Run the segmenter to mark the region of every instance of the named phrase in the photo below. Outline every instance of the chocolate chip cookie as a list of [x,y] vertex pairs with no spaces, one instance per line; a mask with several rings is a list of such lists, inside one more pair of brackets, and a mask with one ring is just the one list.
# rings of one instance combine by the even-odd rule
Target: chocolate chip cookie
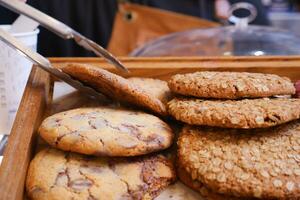
[[278,98],[245,99],[241,100],[225,100],[227,101],[213,100],[190,99],[184,98],[175,98],[168,103],[168,108],[170,115],[179,120],[192,125],[204,125],[221,127],[232,128],[244,128],[242,129],[255,128],[270,127],[300,118],[300,99]]
[[248,197],[284,199],[296,199],[300,197],[300,120],[279,126],[266,129],[238,130],[240,129],[227,129],[207,128],[192,126],[185,126],[178,141],[178,156],[184,169],[191,175],[192,179],[203,183],[209,188],[219,193],[231,196],[242,197]]
[[165,104],[169,101],[171,100],[172,96],[171,92],[166,81],[163,81],[158,79],[146,78],[136,77],[132,77],[127,79],[129,80],[129,81],[137,86],[138,86],[148,93],[152,95],[151,96],[155,97]]
[[62,66],[60,69],[71,76],[80,80],[86,84],[92,87],[101,93],[111,98],[124,103],[137,106],[146,109],[162,116],[167,116],[166,106],[157,98],[133,83],[126,79],[118,75],[108,72],[108,71],[95,66],[85,64],[73,63],[69,63]]
[[172,144],[173,136],[171,128],[164,122],[157,117],[146,113],[122,109],[116,109],[104,107],[99,107],[97,108],[80,108],[56,114],[45,119],[42,123],[39,129],[39,133],[44,140],[51,145],[62,150],[75,152],[90,155],[117,156],[132,156],[141,155],[168,148]]
[[209,72],[200,72],[185,74],[178,74],[173,76],[168,82],[168,84],[171,90],[176,93],[188,96],[192,96],[206,98],[231,99],[246,98],[267,97],[275,95],[291,95],[295,93],[295,89],[293,84],[288,78],[275,75],[271,74],[253,73],[241,72]]
[[134,199],[138,200],[147,199],[152,199],[156,196],[175,179],[175,173],[171,162],[164,157],[159,155],[155,155],[150,157],[132,158],[128,159],[118,158],[110,158],[85,156],[78,154],[65,152],[53,149],[45,149],[37,154],[30,164],[27,176],[26,185],[27,194],[32,200],[49,199],[66,199],[91,200]]

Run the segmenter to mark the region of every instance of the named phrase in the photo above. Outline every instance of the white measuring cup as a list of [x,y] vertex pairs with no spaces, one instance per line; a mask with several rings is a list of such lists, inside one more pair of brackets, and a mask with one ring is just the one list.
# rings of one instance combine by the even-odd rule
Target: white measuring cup
[[[18,108],[30,73],[31,69],[32,63],[3,42],[0,40],[0,134],[9,134]],[[37,45],[37,37],[40,30],[36,29],[34,31],[14,33],[11,34],[18,39],[25,45],[36,51]],[[5,30],[10,30],[11,25],[0,25],[0,29],[1,28]]]

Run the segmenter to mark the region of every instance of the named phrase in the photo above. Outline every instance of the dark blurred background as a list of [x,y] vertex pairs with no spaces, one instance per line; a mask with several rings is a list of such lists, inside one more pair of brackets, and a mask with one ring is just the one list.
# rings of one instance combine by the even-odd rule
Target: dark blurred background
[[[107,46],[112,30],[113,20],[118,8],[118,1],[114,0],[53,0],[49,1],[37,0],[28,0],[27,3],[63,22],[105,47]],[[215,18],[214,7],[214,0],[131,0],[130,2],[163,9],[194,16],[214,21],[219,21]],[[59,38],[59,37],[40,27],[41,32],[40,32],[38,44],[38,52],[45,56],[95,56],[77,45],[72,41],[67,41]],[[294,12],[299,10],[298,7],[299,1],[277,0],[248,0],[247,2],[254,4],[258,10],[258,17],[251,23],[262,25],[269,25],[268,11],[277,12]],[[10,24],[18,17],[6,9],[1,7],[0,10],[0,24]],[[230,4],[242,1],[236,0],[230,0]]]

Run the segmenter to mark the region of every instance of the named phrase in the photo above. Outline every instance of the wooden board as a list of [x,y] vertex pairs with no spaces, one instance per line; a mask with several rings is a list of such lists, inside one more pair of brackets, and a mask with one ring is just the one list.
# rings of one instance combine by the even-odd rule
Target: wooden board
[[55,58],[51,60],[57,64],[69,62],[89,63],[109,70],[115,73],[125,76],[125,77],[130,76],[153,77],[167,80],[172,74],[192,72],[196,70],[207,70],[230,71],[242,71],[257,72],[272,73],[289,77],[293,80],[299,79],[300,67],[300,56],[279,57],[267,56],[265,57],[175,57],[153,58],[120,58],[132,72],[128,75],[121,73],[109,64],[103,60],[98,58]]
[[[0,170],[0,200],[19,200],[25,198],[24,191],[24,186],[27,169],[36,147],[37,136],[36,131],[41,122],[49,112],[56,112],[65,108],[54,109],[52,102],[53,86],[53,82],[48,74],[34,66],[25,90],[7,146],[4,153],[4,158]],[[120,74],[126,77],[130,76],[151,77],[167,80],[172,75],[178,73],[184,73],[205,70],[232,71],[242,71],[257,72],[272,73],[289,77],[294,81],[300,79],[300,57],[219,57],[208,57],[202,58],[197,57],[187,58],[122,58],[123,63],[128,67],[131,72],[130,74]],[[52,63],[57,66],[67,62],[76,62],[93,64],[119,74],[111,65],[106,63],[103,59],[97,58],[51,58]]]

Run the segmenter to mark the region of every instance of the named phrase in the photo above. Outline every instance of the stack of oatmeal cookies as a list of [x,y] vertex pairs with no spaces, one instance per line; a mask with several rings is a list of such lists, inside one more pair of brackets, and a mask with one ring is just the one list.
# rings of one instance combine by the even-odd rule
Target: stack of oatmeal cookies
[[181,96],[173,99],[168,104],[168,110],[170,115],[186,124],[181,132],[178,142],[178,176],[182,182],[201,193],[206,199],[250,199],[254,198],[263,199],[300,199],[300,120],[300,100],[289,97],[295,93],[295,87],[289,79],[275,75],[268,74],[237,72],[198,72],[193,74],[175,75],[168,82],[171,91]]

